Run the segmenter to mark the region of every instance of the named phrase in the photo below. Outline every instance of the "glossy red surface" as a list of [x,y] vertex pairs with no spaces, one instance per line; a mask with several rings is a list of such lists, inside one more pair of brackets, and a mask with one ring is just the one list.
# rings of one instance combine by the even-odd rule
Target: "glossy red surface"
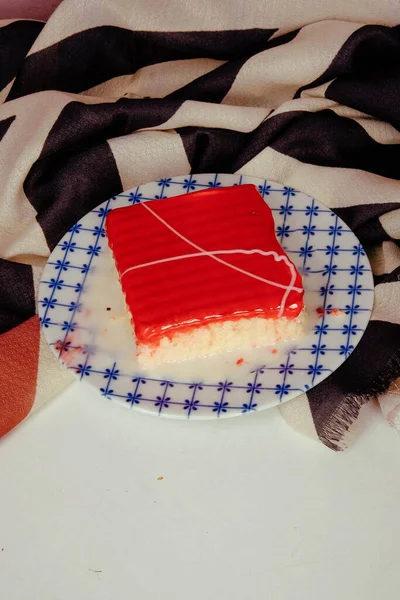
[[[112,250],[127,303],[133,319],[137,341],[142,344],[157,344],[161,337],[212,322],[258,316],[267,318],[283,316],[295,319],[303,309],[303,293],[301,276],[286,256],[275,236],[273,215],[253,184],[226,188],[213,188],[189,194],[113,210],[106,218],[106,228],[109,244]],[[237,253],[208,255],[202,254],[199,248],[209,252],[256,249],[266,252],[272,251],[286,258],[278,261],[271,255]],[[282,311],[282,300],[291,281],[297,289],[288,294]],[[262,281],[256,277],[277,283],[281,288]],[[232,266],[247,272],[235,271]]]

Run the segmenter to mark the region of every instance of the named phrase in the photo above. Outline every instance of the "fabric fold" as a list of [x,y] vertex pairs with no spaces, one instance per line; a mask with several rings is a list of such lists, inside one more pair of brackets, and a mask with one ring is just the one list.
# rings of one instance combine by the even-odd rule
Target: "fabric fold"
[[[339,3],[334,17],[322,7],[318,19],[289,19],[285,2],[272,19],[267,3],[247,2],[245,15],[240,1],[204,2],[198,19],[188,17],[197,14],[197,5],[189,2],[184,16],[177,3],[135,3],[135,16],[125,0],[88,0],[83,8],[78,0],[65,0],[46,25],[29,20],[0,23],[0,177],[2,182],[0,236],[0,435],[6,432],[70,381],[70,376],[55,361],[40,334],[35,302],[38,269],[65,232],[92,208],[123,190],[159,178],[198,172],[239,173],[267,178],[309,193],[337,213],[354,230],[370,258],[375,278],[375,305],[370,324],[358,348],[352,347],[351,332],[343,336],[343,353],[350,358],[330,377],[306,394],[281,407],[282,414],[292,426],[336,451],[345,448],[347,436],[364,403],[378,397],[383,414],[393,427],[400,428],[399,378],[400,374],[400,177],[399,173],[400,145],[398,101],[400,89],[400,28],[386,2],[386,16],[376,17],[370,2],[364,22],[360,10],[345,11],[345,3]],[[357,317],[357,290],[353,290],[348,309]]]

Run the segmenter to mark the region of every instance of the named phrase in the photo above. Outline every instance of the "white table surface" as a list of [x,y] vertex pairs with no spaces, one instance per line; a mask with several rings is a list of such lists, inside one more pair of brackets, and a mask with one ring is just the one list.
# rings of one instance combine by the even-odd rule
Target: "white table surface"
[[5,600],[160,600],[300,600],[391,600],[399,597],[400,575],[400,446],[398,436],[376,415],[374,407],[367,410],[363,420],[369,426],[357,444],[345,453],[336,454],[290,430],[275,408],[246,418],[207,422],[168,421],[125,410],[101,398],[85,384],[76,384],[0,442],[0,597]]

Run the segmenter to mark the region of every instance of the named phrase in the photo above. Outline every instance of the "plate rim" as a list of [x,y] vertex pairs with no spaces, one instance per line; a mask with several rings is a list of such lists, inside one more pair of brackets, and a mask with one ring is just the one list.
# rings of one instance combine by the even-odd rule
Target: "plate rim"
[[[151,198],[143,198],[146,202],[162,198],[165,187],[161,182],[181,183],[188,180],[189,184],[187,190],[173,196],[183,195],[198,190],[190,188],[191,182],[196,183],[196,177],[214,178],[214,184],[218,182],[218,177],[227,177],[238,180],[234,185],[241,185],[243,180],[246,179],[245,183],[252,183],[258,187],[261,183],[265,189],[267,183],[273,186],[278,186],[282,189],[289,190],[301,194],[323,206],[326,211],[335,215],[336,219],[344,224],[358,242],[360,249],[364,252],[363,257],[370,270],[372,289],[371,300],[368,310],[368,317],[358,338],[354,343],[351,353],[347,356],[330,372],[319,378],[317,382],[300,390],[291,389],[295,392],[289,398],[281,397],[277,403],[267,403],[257,408],[256,413],[291,400],[308,391],[329,377],[346,361],[362,339],[371,317],[375,297],[372,271],[369,259],[363,246],[356,235],[336,213],[321,201],[298,189],[275,181],[270,179],[249,175],[210,172],[208,173],[197,173],[178,175],[162,178],[134,186],[104,201],[82,216],[60,239],[50,254],[43,269],[36,298],[37,310],[41,320],[41,325],[46,341],[61,364],[66,366],[60,355],[61,354],[49,340],[46,334],[46,324],[42,322],[40,303],[44,297],[42,292],[45,283],[42,278],[49,266],[49,262],[52,256],[68,234],[92,213],[106,211],[112,201],[121,198],[128,198],[133,194],[138,194],[139,188],[156,185],[161,188],[160,198],[153,194]],[[248,411],[230,410],[225,413],[214,415],[210,411],[203,415],[194,413],[191,419],[200,420],[208,420],[221,417],[230,418],[247,414],[256,410],[251,407]],[[183,413],[182,409],[180,414],[162,411],[149,410],[146,405],[137,405],[131,404],[130,407],[148,414],[160,415],[170,418],[184,418],[192,415]],[[77,379],[83,379],[82,373],[77,373],[76,365],[67,367]],[[92,385],[100,394],[112,399],[106,394],[102,394],[97,385]],[[207,185],[201,184],[203,188],[218,187],[220,185]],[[186,384],[188,383],[176,380],[175,383]],[[262,368],[260,367],[250,372],[254,373]],[[231,184],[227,183],[221,187],[226,187]],[[246,386],[240,386],[244,392]],[[264,194],[262,194],[264,201],[266,201]],[[130,206],[128,200],[125,205]],[[91,269],[89,264],[87,273]],[[96,239],[97,244],[100,235]]]

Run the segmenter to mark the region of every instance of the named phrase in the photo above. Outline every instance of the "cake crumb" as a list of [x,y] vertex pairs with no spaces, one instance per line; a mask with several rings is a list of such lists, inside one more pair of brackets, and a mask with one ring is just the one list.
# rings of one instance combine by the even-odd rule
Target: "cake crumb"
[[107,307],[106,310],[109,311],[111,310],[111,307]]
[[320,319],[325,312],[328,315],[336,316],[340,316],[343,315],[343,311],[337,308],[331,308],[329,307],[325,309],[321,307],[316,309],[316,311],[319,316]]
[[164,478],[165,477],[161,476],[156,479],[159,481],[160,481],[164,479]]
[[277,352],[278,352],[276,348],[272,349],[271,353],[273,354],[277,354]]
[[244,360],[243,358],[239,358],[236,362],[237,365],[239,366],[243,364]]

